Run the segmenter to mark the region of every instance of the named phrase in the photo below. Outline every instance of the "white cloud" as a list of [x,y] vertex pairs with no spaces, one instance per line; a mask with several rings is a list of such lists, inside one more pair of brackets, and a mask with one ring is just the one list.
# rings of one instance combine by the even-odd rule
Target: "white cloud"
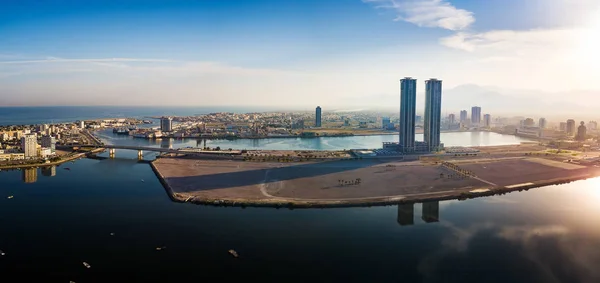
[[89,59],[68,59],[53,57],[47,57],[46,59],[40,60],[24,60],[4,61],[0,61],[0,65],[21,64],[48,63],[61,63],[80,62],[87,63],[116,62],[114,63],[121,62],[173,62],[172,60],[158,59],[153,59],[131,58],[111,58]]
[[382,8],[394,10],[397,14],[396,20],[405,21],[423,27],[430,27],[441,28],[454,31],[459,30],[463,30],[467,28],[475,22],[475,18],[472,12],[462,9],[457,8],[447,1],[443,0],[363,0],[363,2],[375,4],[377,8]]

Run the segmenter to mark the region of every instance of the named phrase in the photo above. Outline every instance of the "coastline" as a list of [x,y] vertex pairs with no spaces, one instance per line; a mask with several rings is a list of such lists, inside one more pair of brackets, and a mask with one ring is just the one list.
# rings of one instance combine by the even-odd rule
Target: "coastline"
[[40,167],[54,166],[63,164],[70,161],[85,157],[88,153],[95,153],[100,152],[104,150],[104,148],[98,148],[89,152],[79,153],[76,154],[65,158],[66,159],[61,159],[60,161],[45,163],[26,164],[14,165],[0,165],[0,170],[23,169],[27,168]]
[[[319,208],[381,206],[432,201],[459,200],[491,196],[578,181],[600,177],[600,168],[569,163],[560,160],[561,156],[530,155],[517,152],[510,152],[500,156],[492,157],[484,153],[479,157],[468,159],[450,157],[450,168],[441,161],[409,161],[378,159],[350,161],[317,162],[306,164],[284,164],[232,161],[209,161],[196,159],[160,158],[150,162],[152,169],[172,201],[205,205],[251,207],[294,208]],[[357,177],[365,184],[342,186],[334,185],[338,179],[351,180]],[[512,168],[524,174],[514,176],[507,170]],[[463,178],[446,179],[448,174],[463,175]],[[441,172],[447,176],[437,178]],[[491,152],[499,147],[489,147]]]

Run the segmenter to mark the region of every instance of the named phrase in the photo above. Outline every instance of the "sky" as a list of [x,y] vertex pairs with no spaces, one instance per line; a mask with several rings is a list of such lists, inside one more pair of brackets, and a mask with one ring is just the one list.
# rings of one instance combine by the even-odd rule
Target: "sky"
[[144,1],[4,0],[0,12],[0,106],[77,105],[162,105],[176,106],[245,105],[259,106],[338,107],[368,105],[380,106],[399,105],[384,97],[396,97],[399,92],[399,79],[409,76],[419,79],[419,92],[423,92],[425,79],[442,78],[445,91],[471,85],[500,89],[531,99],[560,101],[572,98],[593,101],[600,92],[600,1],[594,0],[247,0]]

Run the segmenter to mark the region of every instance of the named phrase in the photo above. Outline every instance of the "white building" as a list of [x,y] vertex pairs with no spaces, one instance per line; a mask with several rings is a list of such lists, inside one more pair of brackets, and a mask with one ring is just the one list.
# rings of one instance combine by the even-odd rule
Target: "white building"
[[21,138],[21,147],[24,154],[25,158],[33,158],[37,157],[37,138],[35,134],[27,134]]
[[85,121],[81,120],[83,121],[78,122],[80,123],[80,128],[83,129],[85,128]]
[[42,158],[46,158],[51,156],[54,155],[54,154],[50,148],[42,147],[40,150],[40,155],[38,155]]

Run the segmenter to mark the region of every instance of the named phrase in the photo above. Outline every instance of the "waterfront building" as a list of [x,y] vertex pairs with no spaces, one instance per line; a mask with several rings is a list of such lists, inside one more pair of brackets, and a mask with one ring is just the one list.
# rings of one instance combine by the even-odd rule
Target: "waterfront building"
[[565,132],[566,132],[567,128],[567,123],[565,122],[560,122],[559,126],[559,130]]
[[397,220],[398,224],[402,226],[413,225],[414,223],[414,206],[413,202],[408,204],[399,204],[397,208]]
[[491,126],[491,115],[489,114],[485,114],[483,118],[483,123],[485,128],[490,128]]
[[460,110],[460,123],[466,123],[468,118],[468,114],[466,110],[462,110],[461,112]]
[[424,202],[422,205],[422,220],[427,223],[435,222],[439,222],[439,204],[438,200],[433,202]]
[[577,141],[585,141],[587,133],[587,128],[586,130],[585,122],[582,121],[580,124],[580,126],[578,128],[576,138]]
[[37,157],[37,138],[35,134],[27,134],[22,137],[21,138],[21,148],[24,154],[25,158],[33,158]]
[[523,126],[529,127],[533,127],[535,124],[534,120],[531,118],[526,118],[523,122]]
[[566,130],[567,134],[571,136],[575,135],[575,120],[571,119],[568,119],[566,125]]
[[429,151],[435,151],[439,150],[440,144],[441,114],[442,80],[430,79],[426,81],[425,117],[424,118],[424,141],[429,145]]
[[322,110],[320,106],[317,106],[315,112],[315,127],[322,127]]
[[161,131],[164,132],[172,132],[173,128],[172,127],[172,118],[170,117],[162,117],[160,121]]
[[450,114],[448,117],[448,123],[451,124],[455,124],[456,118],[455,119],[455,114]]
[[79,125],[81,129],[84,129],[85,127],[85,121],[80,121],[79,124],[81,125]]
[[55,137],[47,135],[41,138],[41,146],[46,148],[50,148],[51,149],[51,153],[53,154],[55,153],[56,145],[56,141]]
[[35,183],[37,180],[37,169],[33,168],[26,168],[22,169],[22,181],[25,183]]
[[545,129],[547,126],[547,122],[545,118],[540,118],[538,124],[539,128],[541,129]]
[[410,152],[414,151],[415,143],[415,133],[416,89],[416,79],[406,77],[400,80],[400,108],[399,131],[399,149],[404,152]]
[[477,106],[473,106],[471,110],[471,122],[473,126],[479,126],[481,122],[481,107]]

